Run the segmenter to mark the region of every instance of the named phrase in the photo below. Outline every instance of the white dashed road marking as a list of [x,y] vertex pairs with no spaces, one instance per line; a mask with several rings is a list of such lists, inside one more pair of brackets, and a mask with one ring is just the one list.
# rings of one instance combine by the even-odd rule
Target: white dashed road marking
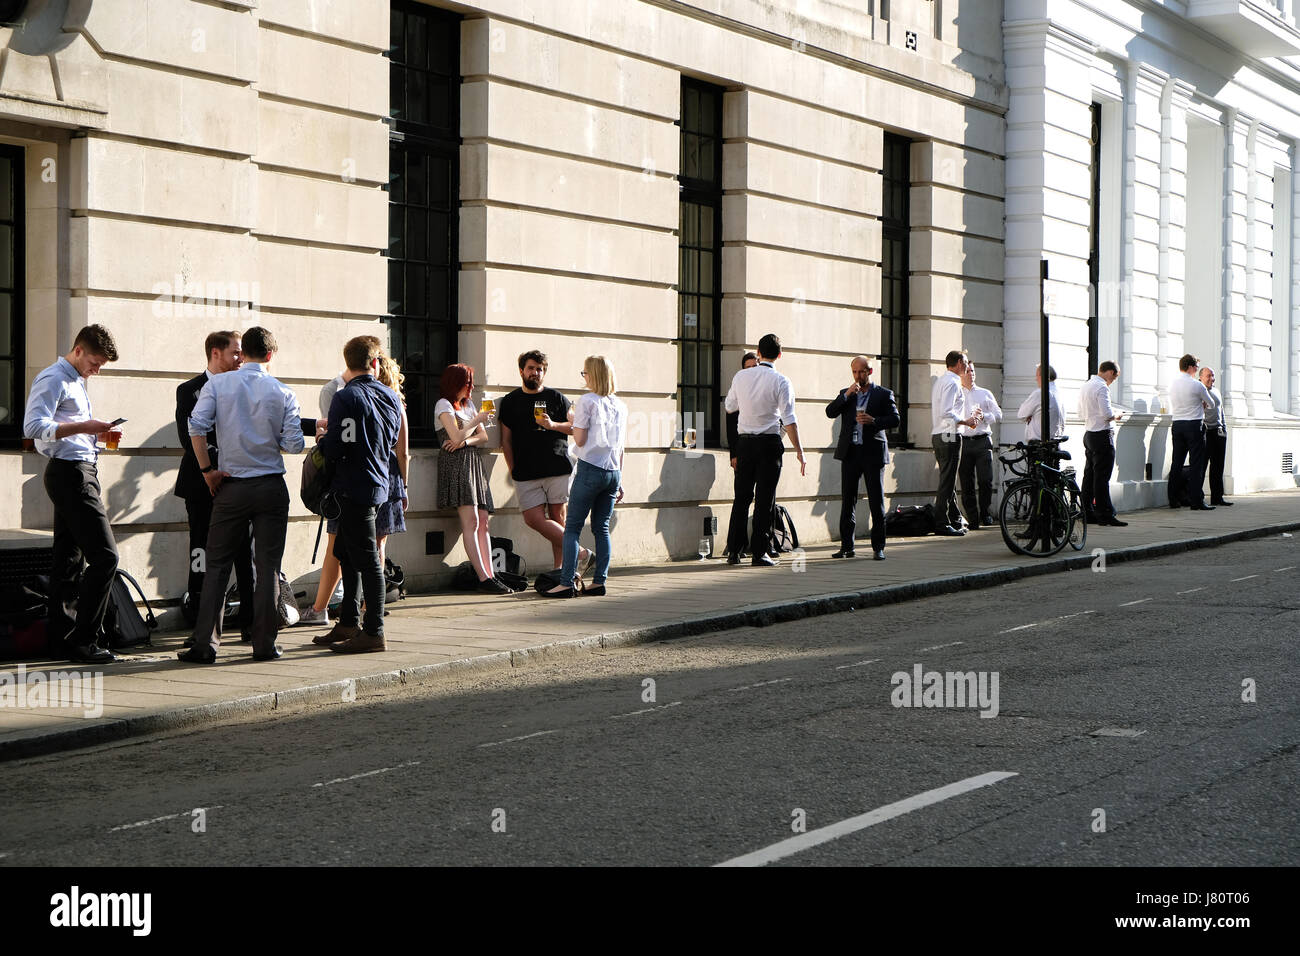
[[1093,609],[1088,611],[1078,612],[1042,621],[1026,624],[1011,628],[998,632],[999,635],[1018,631],[1026,629],[1054,623],[1077,617],[1096,613]]
[[328,781],[313,783],[312,788],[327,786],[351,781],[381,774],[406,767],[417,765],[421,762],[417,760],[405,762],[394,767],[381,768],[356,774],[346,777],[333,779]]
[[1297,567],[1295,566],[1282,567],[1284,568],[1274,569],[1273,573],[1277,573],[1292,570],[1293,570]]
[[[121,825],[112,828],[107,832],[114,832],[141,827],[161,822],[191,815],[193,811],[183,811],[181,812],[162,816],[154,818]],[[223,805],[204,808],[195,808],[209,811],[223,809]]]
[[1234,583],[1254,578],[1259,576],[1256,574],[1240,577],[1235,579],[1231,579],[1230,583]]
[[1192,589],[1176,592],[1176,595],[1179,596],[1200,591],[1206,589],[1203,587],[1198,587]]
[[849,664],[843,665],[839,665],[834,669],[848,669],[866,665],[878,662],[880,659],[871,659]]
[[992,772],[969,778],[898,801],[857,816],[779,842],[763,849],[728,860],[715,865],[725,867],[761,866],[911,812],[1018,775],[1013,772]]
[[683,702],[675,701],[667,704],[622,714],[610,715],[609,719],[615,719],[646,714],[651,713],[678,706]]
[[917,653],[921,653],[951,647],[960,646],[965,643],[961,641],[952,642],[918,649]]
[[727,689],[727,692],[737,692],[781,683],[793,680],[793,678],[782,678],[768,681],[759,682],[749,685],[745,685],[738,687]]
[[1148,597],[1148,598],[1141,599],[1123,603],[1118,607],[1126,607],[1135,605],[1151,601],[1153,599]]
[[538,732],[498,741],[479,744],[477,748],[484,748],[493,747],[505,744],[522,741],[536,737],[557,733],[559,730],[546,730]]

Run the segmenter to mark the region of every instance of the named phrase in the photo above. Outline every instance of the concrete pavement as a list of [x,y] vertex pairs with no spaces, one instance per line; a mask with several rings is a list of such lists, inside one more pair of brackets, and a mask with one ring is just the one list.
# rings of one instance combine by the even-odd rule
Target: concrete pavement
[[609,597],[551,601],[530,593],[505,598],[455,593],[417,595],[394,606],[386,622],[388,653],[345,657],[309,643],[320,630],[298,627],[281,632],[282,660],[254,663],[247,645],[226,644],[216,666],[183,665],[174,658],[184,633],[155,635],[154,645],[104,668],[48,660],[2,665],[0,680],[0,759],[13,759],[252,714],[332,702],[346,705],[374,688],[433,680],[463,668],[508,668],[548,657],[744,626],[760,625],[999,584],[1041,573],[1085,569],[1300,529],[1300,490],[1236,497],[1236,506],[1203,513],[1162,508],[1124,514],[1128,528],[1090,528],[1086,549],[1039,560],[1011,555],[996,528],[974,532],[961,539],[927,537],[890,541],[885,562],[873,562],[865,541],[854,560],[831,560],[836,544],[810,548],[800,555],[785,555],[779,568],[728,567],[722,559],[613,570]]

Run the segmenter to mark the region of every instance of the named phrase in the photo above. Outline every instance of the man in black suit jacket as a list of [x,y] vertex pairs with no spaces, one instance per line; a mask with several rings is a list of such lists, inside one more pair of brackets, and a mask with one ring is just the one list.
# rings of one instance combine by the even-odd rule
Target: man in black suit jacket
[[860,478],[865,478],[871,513],[871,539],[875,560],[884,560],[885,523],[882,479],[885,465],[890,461],[886,431],[899,425],[900,419],[892,390],[870,383],[871,366],[868,357],[858,355],[850,362],[854,383],[841,391],[826,407],[827,418],[841,418],[841,427],[834,457],[841,462],[842,494],[840,527],[841,549],[831,556],[835,558],[853,557],[856,526],[855,512]]
[[[206,371],[178,386],[176,392],[176,426],[183,453],[174,491],[175,495],[185,500],[190,534],[188,591],[182,605],[184,616],[192,625],[197,614],[206,565],[206,549],[214,498],[201,473],[188,432],[188,423],[200,392],[211,376],[237,369],[241,363],[241,337],[239,332],[224,331],[209,334],[204,342],[208,361]],[[240,557],[235,563],[240,599],[240,630],[245,632],[252,619],[253,590],[252,551],[240,550]],[[208,433],[207,440],[213,463],[217,462],[217,435],[213,431]]]

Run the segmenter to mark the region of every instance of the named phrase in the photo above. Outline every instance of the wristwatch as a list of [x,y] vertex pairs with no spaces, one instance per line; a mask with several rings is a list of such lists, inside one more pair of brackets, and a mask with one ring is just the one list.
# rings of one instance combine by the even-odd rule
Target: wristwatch
[[201,469],[201,474],[206,474],[214,470],[215,466],[210,464],[210,465]]

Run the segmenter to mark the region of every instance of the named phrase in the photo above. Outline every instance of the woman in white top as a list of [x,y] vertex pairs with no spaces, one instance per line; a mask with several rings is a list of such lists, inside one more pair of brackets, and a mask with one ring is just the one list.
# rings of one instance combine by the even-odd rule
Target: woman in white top
[[466,553],[479,579],[479,591],[495,594],[515,593],[495,577],[492,570],[488,516],[494,510],[490,490],[478,447],[488,440],[485,425],[492,423],[492,414],[478,410],[470,400],[473,383],[473,369],[464,364],[453,364],[443,371],[440,382],[441,399],[435,404],[436,435],[441,442],[435,504],[438,509],[456,507],[460,520]]
[[611,559],[610,520],[615,503],[624,497],[620,479],[627,425],[627,406],[615,394],[615,372],[602,355],[590,355],[585,360],[582,374],[589,390],[575,401],[572,432],[579,460],[570,493],[563,543],[563,563],[560,585],[542,594],[549,597],[571,597],[575,596],[574,581],[579,555],[579,535],[589,514],[595,543],[596,562],[592,583],[583,593],[590,596],[603,596]]

